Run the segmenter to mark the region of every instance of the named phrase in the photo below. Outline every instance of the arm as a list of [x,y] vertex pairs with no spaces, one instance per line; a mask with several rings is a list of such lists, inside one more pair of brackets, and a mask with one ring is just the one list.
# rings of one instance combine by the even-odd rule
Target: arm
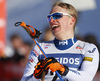
[[44,63],[44,69],[50,68],[49,69],[53,72],[58,71],[63,77],[63,79],[68,79],[68,81],[92,81],[97,71],[98,67],[99,59],[99,55],[98,50],[95,45],[91,44],[90,44],[86,46],[85,47],[83,50],[83,51],[85,55],[84,54],[84,59],[79,70],[76,70],[70,69],[66,66],[61,65],[58,61],[57,63],[57,60],[52,57],[47,58],[45,59],[43,65]]
[[25,69],[24,74],[21,80],[22,81],[41,81],[39,79],[35,79],[35,76],[34,78],[33,73],[35,69],[35,67],[38,61],[39,52],[40,52],[38,48],[36,47],[38,46],[35,46],[30,53],[28,61]]
[[[80,70],[77,71],[73,70],[70,69],[68,73],[65,77],[66,78],[70,81],[92,81],[96,73],[98,68],[99,58],[99,54],[98,50],[96,46],[92,44],[91,44],[87,46],[86,46],[84,50],[85,52],[84,51],[85,56],[85,60],[84,58],[83,62],[81,66]],[[92,58],[89,60],[90,59],[86,59],[88,57]]]

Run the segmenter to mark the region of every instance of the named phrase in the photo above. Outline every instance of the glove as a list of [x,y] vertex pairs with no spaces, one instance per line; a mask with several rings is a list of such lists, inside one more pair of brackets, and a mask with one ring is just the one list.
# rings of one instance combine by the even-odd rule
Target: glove
[[[43,63],[43,60],[40,60],[35,67],[35,69],[33,75],[36,79],[40,79],[42,76],[43,70],[44,72],[44,67],[42,63]],[[46,70],[45,71],[46,74],[45,75],[48,73],[48,69]]]
[[47,58],[43,61],[43,65],[45,70],[49,69],[53,72],[58,71],[60,74],[64,76],[68,73],[69,69],[68,67],[60,64],[55,58],[51,57]]

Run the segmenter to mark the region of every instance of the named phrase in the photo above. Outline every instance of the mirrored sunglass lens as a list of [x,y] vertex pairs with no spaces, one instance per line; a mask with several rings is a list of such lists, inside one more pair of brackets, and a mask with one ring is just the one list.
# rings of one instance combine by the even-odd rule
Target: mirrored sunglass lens
[[53,19],[58,19],[62,17],[62,14],[60,13],[55,13],[51,16],[53,16]]
[[47,17],[49,22],[51,19],[52,16],[53,18],[54,19],[58,19],[62,17],[62,14],[60,13],[55,13],[51,15],[48,15]]

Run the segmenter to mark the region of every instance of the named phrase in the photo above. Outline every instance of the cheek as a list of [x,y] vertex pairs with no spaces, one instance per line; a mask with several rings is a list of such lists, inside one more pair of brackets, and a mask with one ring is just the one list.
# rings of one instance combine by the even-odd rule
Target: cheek
[[67,28],[69,24],[67,24],[69,23],[65,21],[61,23],[61,24],[63,28]]
[[65,22],[67,23],[63,23],[62,28],[63,31],[67,31],[71,29],[70,28],[69,23]]
[[50,30],[52,27],[50,26],[52,26],[50,22],[49,21]]
[[68,19],[69,18],[65,19],[67,18],[63,18],[63,21],[62,19],[61,23],[63,27],[69,26],[70,23]]

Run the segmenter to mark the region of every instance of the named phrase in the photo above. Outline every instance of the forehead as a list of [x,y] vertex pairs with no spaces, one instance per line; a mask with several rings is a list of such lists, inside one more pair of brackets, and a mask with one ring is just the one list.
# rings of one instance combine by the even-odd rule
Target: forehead
[[60,12],[69,13],[66,11],[68,10],[59,6],[54,6],[56,7],[53,7],[50,13],[51,15],[51,13]]

